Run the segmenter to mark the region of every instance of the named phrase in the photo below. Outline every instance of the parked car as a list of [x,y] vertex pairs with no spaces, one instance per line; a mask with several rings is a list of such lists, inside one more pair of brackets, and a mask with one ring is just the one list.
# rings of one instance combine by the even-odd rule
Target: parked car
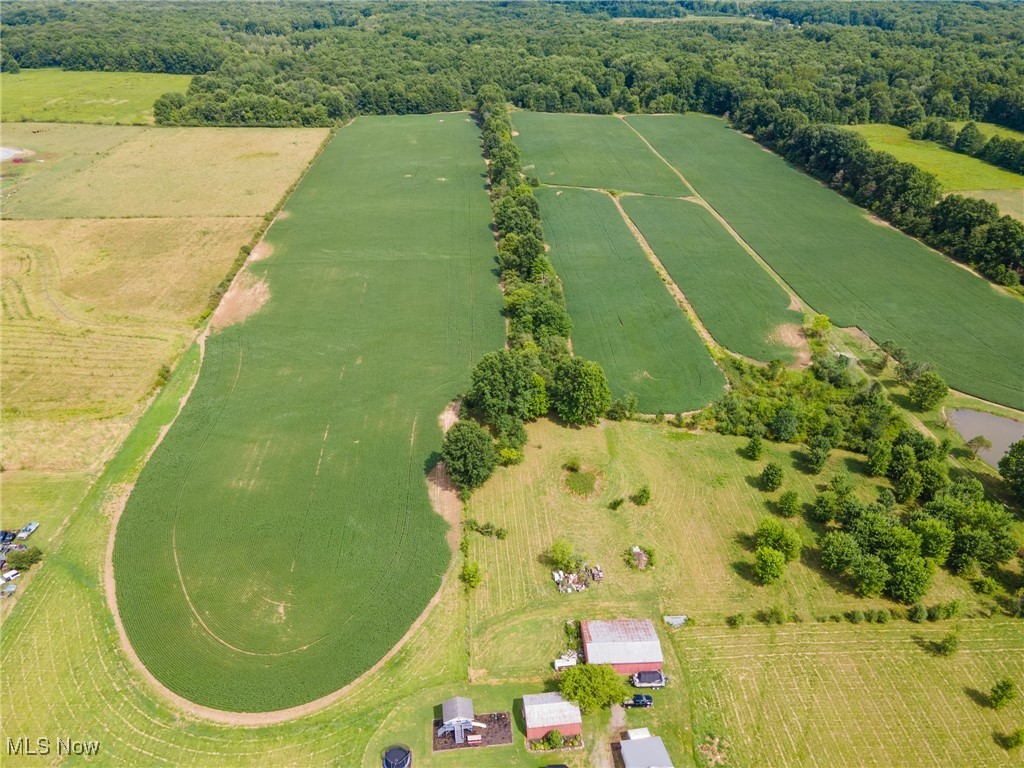
[[16,531],[4,530],[0,530],[0,544],[7,544],[15,540],[17,533]]
[[635,694],[630,701],[628,698],[623,704],[624,707],[641,708],[649,708],[653,706],[653,700],[652,696],[645,694]]
[[660,671],[646,671],[637,673],[632,676],[632,683],[634,687],[645,688],[663,688],[667,683],[669,678]]
[[39,527],[39,522],[31,522],[24,526],[17,535],[17,539],[23,540],[28,539]]

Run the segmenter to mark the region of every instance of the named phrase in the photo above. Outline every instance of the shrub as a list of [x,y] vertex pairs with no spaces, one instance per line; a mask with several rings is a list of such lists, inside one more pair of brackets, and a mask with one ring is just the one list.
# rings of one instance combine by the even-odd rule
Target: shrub
[[755,541],[758,548],[766,547],[776,550],[784,555],[785,562],[790,562],[798,558],[802,545],[799,535],[793,528],[772,517],[764,517],[759,523],[755,531]]
[[922,623],[927,619],[928,611],[922,603],[918,602],[910,607],[907,612],[907,619],[912,622],[917,623]]
[[754,572],[759,581],[766,585],[778,581],[784,573],[786,560],[782,552],[767,546],[757,547],[755,554],[755,563]]
[[512,466],[518,464],[524,459],[525,455],[523,450],[519,448],[501,447],[498,451],[498,461],[501,466]]
[[891,612],[887,609],[879,609],[874,612],[873,619],[875,623],[882,624],[888,623],[891,620],[892,616]]
[[960,642],[958,634],[954,631],[949,633],[940,641],[935,646],[936,653],[941,656],[947,657],[953,655],[958,651]]
[[859,624],[865,622],[865,615],[863,611],[859,609],[857,609],[850,612],[847,617],[850,622],[854,624]]
[[620,508],[624,502],[624,498],[620,497],[616,497],[616,498],[610,501],[608,505],[609,509],[616,510]]
[[581,468],[581,460],[577,457],[571,457],[564,462],[563,467],[566,470],[571,473],[579,472]]
[[1000,709],[1016,699],[1017,695],[1016,687],[1013,681],[1009,679],[1001,679],[994,685],[989,694],[988,699],[990,707],[994,709]]
[[648,485],[644,485],[635,491],[631,498],[634,503],[638,506],[645,506],[650,502],[651,496],[651,491]]
[[1024,745],[1024,728],[1019,728],[1005,736],[1004,741],[1005,747],[1008,749],[1017,749]]
[[780,515],[787,517],[792,517],[797,515],[800,509],[800,503],[798,493],[793,490],[789,490],[782,493],[778,501],[777,508]]
[[8,568],[22,571],[27,570],[42,559],[42,551],[37,547],[29,547],[25,550],[11,552],[7,554]]
[[765,467],[760,476],[760,484],[763,490],[770,492],[777,490],[781,487],[784,473],[782,468],[778,463],[771,462]]
[[973,585],[974,589],[980,594],[989,596],[997,593],[999,589],[999,583],[992,577],[985,576],[975,581]]
[[554,750],[561,749],[566,741],[558,729],[554,729],[547,735],[546,740],[548,748]]
[[758,612],[758,619],[765,624],[770,624],[780,625],[786,623],[787,615],[784,609],[780,605],[776,605],[771,608],[764,610]]
[[553,567],[557,569],[569,572],[575,571],[582,562],[582,558],[576,555],[568,541],[564,538],[560,537],[553,542],[551,547],[548,552],[548,558]]
[[479,585],[482,579],[481,569],[479,563],[475,562],[466,562],[461,570],[459,578],[468,588],[473,589]]
[[743,626],[746,622],[746,615],[741,613],[731,615],[726,618],[726,622],[728,626],[735,628]]
[[744,455],[749,459],[755,461],[759,460],[763,454],[764,450],[764,447],[762,439],[760,435],[754,435],[749,440],[743,450]]

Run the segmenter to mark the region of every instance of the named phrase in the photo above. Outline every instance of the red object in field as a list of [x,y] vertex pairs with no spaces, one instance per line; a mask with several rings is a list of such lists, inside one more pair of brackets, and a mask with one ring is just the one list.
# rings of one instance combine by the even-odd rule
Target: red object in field
[[25,162],[25,159],[20,157],[14,157],[16,158],[12,158],[12,162],[15,163],[21,163]]

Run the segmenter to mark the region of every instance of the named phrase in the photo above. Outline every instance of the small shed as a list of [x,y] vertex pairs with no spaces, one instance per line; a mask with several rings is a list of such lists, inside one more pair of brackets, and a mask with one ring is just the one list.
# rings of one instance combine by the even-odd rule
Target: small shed
[[608,664],[621,674],[632,674],[648,671],[661,671],[664,659],[659,639],[652,620],[647,619],[621,619],[608,621],[581,621],[581,634],[586,662],[590,664]]
[[564,736],[577,736],[582,734],[582,718],[580,709],[577,705],[564,699],[559,692],[523,695],[523,712],[527,738],[531,740],[545,738],[552,730],[557,730]]
[[442,703],[442,725],[436,734],[440,737],[448,733],[453,733],[456,745],[466,743],[466,734],[476,728],[487,728],[485,724],[474,721],[474,709],[472,699],[461,697],[453,697]]
[[661,738],[652,736],[643,736],[639,738],[631,738],[620,742],[621,755],[624,768],[675,768]]

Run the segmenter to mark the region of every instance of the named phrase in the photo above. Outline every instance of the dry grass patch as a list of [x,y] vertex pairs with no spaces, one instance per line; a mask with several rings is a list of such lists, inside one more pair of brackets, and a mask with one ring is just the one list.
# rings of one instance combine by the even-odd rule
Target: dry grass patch
[[66,137],[61,135],[65,126],[59,126],[20,136],[15,140],[5,133],[5,141],[36,151],[43,159],[50,153],[61,163],[57,173],[35,174],[7,203],[7,216],[18,218],[261,216],[271,210],[308,162],[327,135],[327,129],[184,128],[172,129],[96,129],[100,131],[126,131],[123,140],[93,155],[83,172],[73,173],[68,170],[81,170],[85,154],[72,148],[70,152],[84,157],[74,163],[61,156],[68,151]]

